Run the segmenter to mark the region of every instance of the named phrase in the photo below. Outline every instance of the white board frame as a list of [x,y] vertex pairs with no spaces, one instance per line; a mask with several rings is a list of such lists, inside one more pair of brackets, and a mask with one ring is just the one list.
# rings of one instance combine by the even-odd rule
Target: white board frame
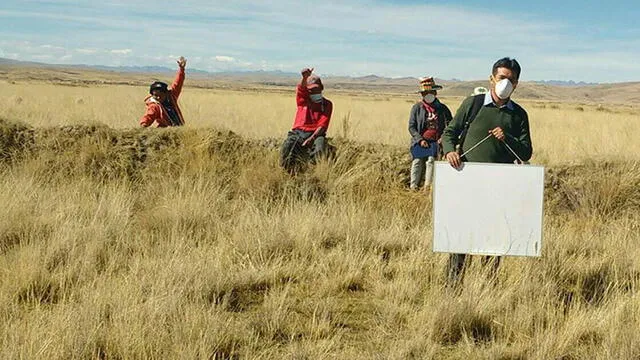
[[446,162],[435,162],[433,192],[433,252],[502,256],[540,256],[542,248],[544,192],[544,166],[465,162],[461,169],[455,169]]

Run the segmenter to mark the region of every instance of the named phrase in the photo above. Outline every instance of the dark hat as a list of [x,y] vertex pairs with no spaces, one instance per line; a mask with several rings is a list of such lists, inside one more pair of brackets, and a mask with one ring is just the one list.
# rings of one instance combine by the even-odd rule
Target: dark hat
[[419,91],[417,92],[423,92],[430,91],[439,90],[443,88],[441,85],[436,85],[433,77],[423,77],[419,79]]
[[169,91],[168,90],[168,86],[166,83],[158,81],[156,81],[150,85],[150,91],[149,89],[150,94],[152,94],[154,90],[159,90],[165,92]]
[[311,75],[307,80],[307,89],[312,90],[310,89],[318,88],[318,86],[322,92],[323,88],[324,88],[320,78],[316,75]]

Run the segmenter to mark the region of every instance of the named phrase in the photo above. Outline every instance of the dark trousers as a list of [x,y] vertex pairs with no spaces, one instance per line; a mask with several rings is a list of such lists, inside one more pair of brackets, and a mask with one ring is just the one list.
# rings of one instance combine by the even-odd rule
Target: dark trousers
[[326,153],[326,139],[324,135],[320,135],[315,138],[312,144],[305,147],[302,146],[303,142],[310,137],[314,133],[295,129],[288,132],[288,134],[281,147],[280,154],[280,165],[287,170],[291,172],[300,167],[304,162],[309,161],[315,162]]
[[[457,285],[461,283],[463,279],[465,270],[468,265],[467,256],[466,254],[450,254],[447,272],[447,280],[449,285]],[[482,265],[485,267],[489,266],[489,277],[493,280],[497,276],[497,272],[501,261],[501,257],[493,256],[482,256],[481,261]]]

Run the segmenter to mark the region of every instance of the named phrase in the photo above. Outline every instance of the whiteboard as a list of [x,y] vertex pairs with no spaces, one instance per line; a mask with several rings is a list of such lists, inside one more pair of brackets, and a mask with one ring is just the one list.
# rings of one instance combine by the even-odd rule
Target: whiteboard
[[544,178],[544,167],[531,165],[501,164],[465,162],[460,170],[455,169],[446,162],[436,162],[434,172],[433,197],[433,251],[437,252],[508,256],[540,256],[542,244],[542,221]]

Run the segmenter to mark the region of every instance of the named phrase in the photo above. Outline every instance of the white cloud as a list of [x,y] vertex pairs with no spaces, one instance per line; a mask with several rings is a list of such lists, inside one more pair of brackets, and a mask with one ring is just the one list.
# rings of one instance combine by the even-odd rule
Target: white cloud
[[132,53],[132,49],[113,49],[115,50],[111,50],[110,53],[116,55],[128,55]]
[[[100,4],[87,0],[58,0],[47,3],[55,12],[36,7],[24,7],[21,0],[3,0],[6,10],[0,10],[0,19],[21,19],[26,22],[46,21],[55,25],[37,34],[30,30],[4,29],[0,42],[5,53],[20,54],[20,60],[50,54],[56,59],[73,53],[73,60],[91,64],[162,65],[175,64],[176,54],[185,55],[190,67],[211,70],[271,70],[298,71],[300,67],[313,66],[323,72],[339,75],[374,74],[386,76],[417,76],[430,73],[443,78],[485,79],[493,61],[502,56],[516,57],[523,66],[523,80],[534,79],[567,78],[590,81],[616,81],[640,77],[640,63],[619,60],[640,57],[640,43],[628,43],[626,38],[589,37],[572,29],[559,13],[543,18],[528,14],[492,11],[488,8],[426,2],[409,4],[393,3],[389,0],[329,0],[311,3],[294,0],[274,0],[270,2],[258,2],[254,0],[189,0],[172,9],[171,16],[166,16],[166,6],[151,7],[147,3],[112,0]],[[151,40],[157,28],[172,29],[162,35],[162,41]],[[502,24],[504,32],[496,37],[490,24]],[[59,47],[61,37],[69,50]]]
[[97,49],[83,48],[79,48],[74,50],[77,51],[75,52],[82,54],[89,55],[98,53],[98,51]]
[[215,56],[215,60],[219,62],[235,62],[235,58],[228,56]]
[[41,45],[40,48],[48,50],[63,51],[66,49],[63,47],[53,45],[49,44],[44,44],[46,45]]

